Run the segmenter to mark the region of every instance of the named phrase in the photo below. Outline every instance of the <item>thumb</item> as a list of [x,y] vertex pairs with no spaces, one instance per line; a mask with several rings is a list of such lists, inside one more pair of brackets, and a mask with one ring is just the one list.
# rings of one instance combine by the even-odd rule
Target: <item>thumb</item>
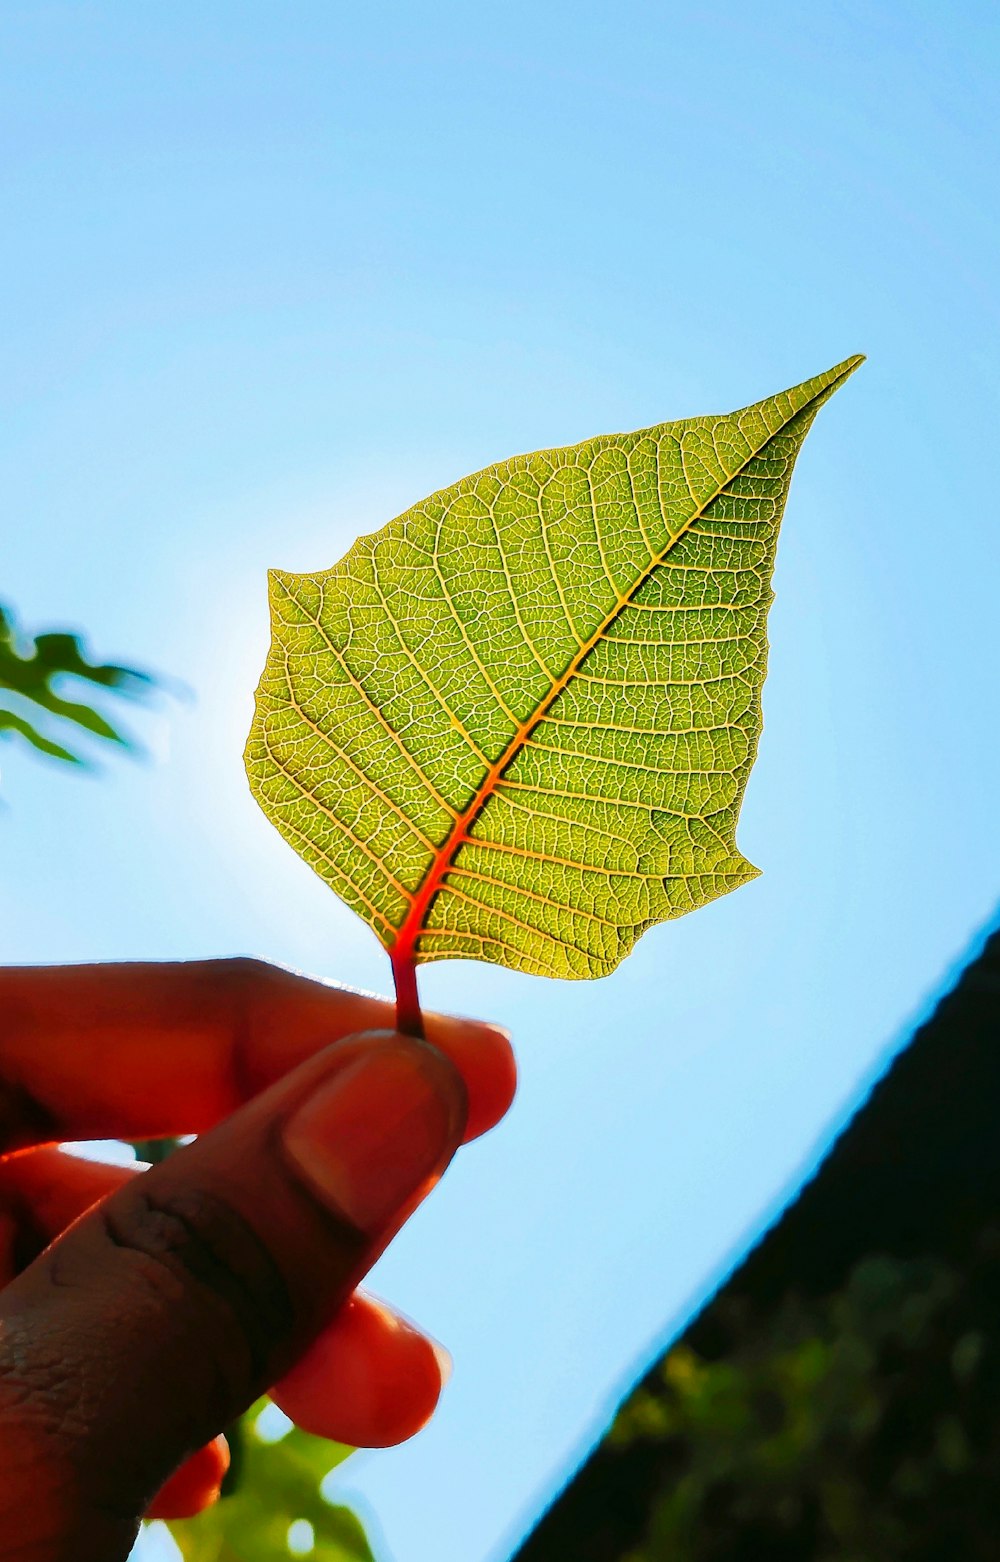
[[392,1033],[376,1032],[344,1039],[313,1058],[188,1147],[122,1188],[74,1225],[0,1295],[0,1558],[110,1562],[126,1558],[146,1506],[173,1470],[239,1414],[302,1354],[451,1159],[462,1135],[466,1111],[465,1087],[451,1062],[424,1043]]

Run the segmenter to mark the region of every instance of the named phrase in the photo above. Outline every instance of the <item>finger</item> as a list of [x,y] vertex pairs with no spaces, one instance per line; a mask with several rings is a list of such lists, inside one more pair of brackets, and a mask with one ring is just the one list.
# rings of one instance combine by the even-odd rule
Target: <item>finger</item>
[[315,1435],[357,1447],[380,1448],[396,1445],[415,1435],[430,1420],[451,1371],[451,1359],[441,1346],[372,1295],[356,1291],[295,1365],[270,1391],[272,1398],[300,1428]]
[[149,1505],[144,1516],[148,1519],[176,1520],[192,1517],[214,1504],[220,1496],[222,1483],[230,1464],[230,1450],[225,1437],[220,1435],[193,1454],[171,1475]]
[[[78,1138],[145,1138],[203,1132],[309,1057],[345,1035],[394,1025],[393,1005],[386,1000],[320,983],[262,962],[241,960],[171,963],[0,969],[0,1150]],[[480,1022],[430,1014],[426,1016],[428,1039],[454,1061],[464,1077],[469,1101],[468,1138],[493,1127],[509,1106],[515,1087],[515,1065],[506,1032]]]
[[[402,1442],[428,1421],[435,1407],[451,1362],[442,1349],[383,1302],[357,1290],[335,1314],[299,1364],[271,1392],[292,1419],[314,1434],[354,1446],[385,1447]],[[0,1284],[7,1284],[89,1208],[146,1171],[88,1161],[59,1150],[46,1148],[9,1158],[0,1165],[0,1211],[11,1238],[0,1249]]]
[[87,1160],[55,1148],[46,1147],[0,1160],[0,1286],[7,1284],[31,1262],[80,1215],[139,1173],[135,1169]]
[[[451,1371],[451,1358],[442,1347],[380,1300],[361,1290],[355,1291],[294,1367],[270,1392],[270,1398],[302,1429],[318,1437],[360,1448],[385,1448],[399,1444],[418,1433],[432,1417]],[[230,1459],[225,1437],[218,1437],[189,1457],[169,1479],[147,1509],[146,1518],[178,1519],[195,1515],[216,1502]]]
[[[466,1098],[460,1075],[436,1049],[402,1036],[378,1033],[345,1039],[302,1065],[213,1131],[123,1187],[75,1224],[0,1295],[0,1437],[18,1456],[0,1471],[0,1533],[14,1532],[26,1555],[55,1511],[81,1562],[126,1558],[140,1516],[171,1473],[292,1367],[315,1340],[399,1225],[439,1177],[461,1138]],[[42,1499],[25,1512],[25,1489]]]
[[[359,1289],[346,1302],[292,1371],[270,1390],[270,1396],[298,1427],[314,1435],[354,1447],[381,1448],[397,1445],[419,1432],[430,1421],[451,1371],[451,1359],[443,1348],[379,1300]],[[191,1455],[166,1483],[146,1511],[146,1518],[178,1519],[193,1516],[216,1502],[230,1459],[225,1437],[220,1437]]]

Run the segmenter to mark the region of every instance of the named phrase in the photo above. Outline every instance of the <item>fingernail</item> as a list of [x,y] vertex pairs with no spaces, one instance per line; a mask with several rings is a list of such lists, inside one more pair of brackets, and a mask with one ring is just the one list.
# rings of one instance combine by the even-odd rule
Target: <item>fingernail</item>
[[461,1128],[453,1095],[412,1043],[387,1039],[372,1044],[371,1051],[325,1083],[298,1108],[283,1129],[283,1148],[296,1170],[325,1204],[364,1233],[376,1234],[437,1175],[455,1147]]

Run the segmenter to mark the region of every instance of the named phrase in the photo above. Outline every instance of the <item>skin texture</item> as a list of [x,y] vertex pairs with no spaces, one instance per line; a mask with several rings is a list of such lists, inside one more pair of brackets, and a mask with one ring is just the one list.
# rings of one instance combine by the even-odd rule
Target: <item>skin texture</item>
[[[170,964],[0,970],[0,1559],[4,1562],[115,1562],[128,1556],[141,1516],[186,1517],[215,1500],[228,1457],[221,1429],[265,1390],[306,1430],[356,1445],[385,1446],[414,1434],[432,1413],[441,1389],[443,1352],[416,1329],[358,1288],[358,1281],[447,1167],[458,1145],[494,1126],[514,1096],[515,1070],[506,1034],[485,1024],[427,1015],[427,1043],[392,1032],[392,1005],[248,960]],[[135,1172],[74,1159],[55,1147],[61,1142],[104,1137],[145,1138],[194,1133],[199,1139],[154,1169]]]

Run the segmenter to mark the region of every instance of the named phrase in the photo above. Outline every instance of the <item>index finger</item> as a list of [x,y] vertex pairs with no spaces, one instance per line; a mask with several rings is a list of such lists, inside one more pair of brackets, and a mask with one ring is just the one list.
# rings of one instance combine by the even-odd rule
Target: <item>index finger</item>
[[[387,1000],[319,982],[255,959],[0,969],[0,1153],[53,1141],[98,1138],[152,1138],[204,1132],[315,1052],[352,1033],[394,1026],[393,1005]],[[497,1026],[430,1013],[426,1016],[427,1040],[450,1058],[463,1075],[470,1103],[466,1140],[486,1131],[505,1113],[515,1090],[515,1067],[507,1034]]]

